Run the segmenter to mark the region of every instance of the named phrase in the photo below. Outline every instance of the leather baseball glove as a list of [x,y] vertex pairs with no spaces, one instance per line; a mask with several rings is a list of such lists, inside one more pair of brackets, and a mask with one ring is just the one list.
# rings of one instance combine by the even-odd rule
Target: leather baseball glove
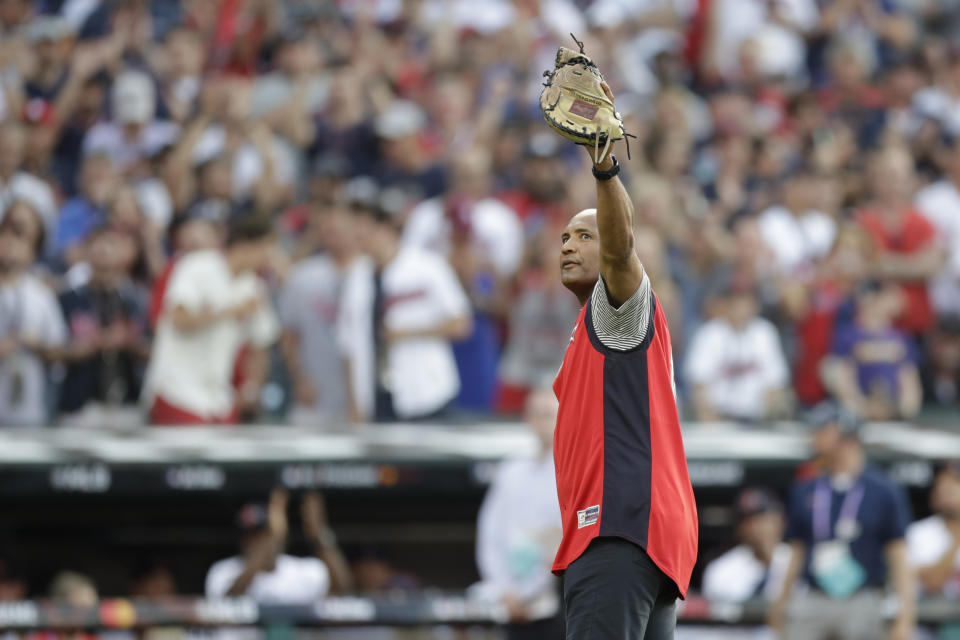
[[606,155],[612,142],[625,138],[625,134],[620,114],[615,111],[613,103],[603,86],[603,76],[594,62],[584,54],[583,43],[571,35],[579,48],[579,52],[561,46],[557,53],[554,70],[543,72],[547,80],[540,96],[540,108],[546,122],[561,135],[579,144],[592,146],[594,161],[599,164]]

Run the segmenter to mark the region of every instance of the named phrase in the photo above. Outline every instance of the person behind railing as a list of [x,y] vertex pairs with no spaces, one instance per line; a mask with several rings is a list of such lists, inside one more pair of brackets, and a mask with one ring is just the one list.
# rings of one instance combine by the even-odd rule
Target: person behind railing
[[480,511],[477,530],[477,560],[481,581],[473,588],[476,596],[485,600],[495,600],[505,606],[509,619],[505,630],[507,640],[534,639],[557,639],[563,636],[557,580],[550,573],[551,564],[561,537],[561,516],[557,500],[553,453],[553,437],[559,403],[551,390],[544,388],[533,392],[527,399],[526,422],[538,439],[539,451],[535,457],[514,459],[504,462],[497,471]]
[[791,554],[789,546],[782,542],[785,523],[783,506],[774,494],[765,489],[749,487],[743,490],[737,498],[736,507],[738,522],[736,529],[738,544],[707,564],[704,571],[702,587],[703,594],[708,600],[724,602],[742,602],[755,597],[767,599],[775,598],[780,592]]
[[[913,575],[907,561],[905,534],[910,518],[909,506],[903,489],[878,470],[867,467],[864,450],[856,430],[847,430],[840,438],[830,459],[827,471],[812,480],[799,482],[793,487],[789,504],[786,537],[792,548],[792,558],[780,593],[769,609],[769,623],[787,640],[825,640],[832,637],[847,640],[907,640],[913,637],[915,622],[915,596]],[[884,628],[884,598],[888,581],[898,600],[896,616],[889,628]],[[810,589],[804,593],[792,587],[801,576]]]
[[[960,464],[956,461],[946,461],[938,464],[931,490],[930,503],[933,515],[915,522],[908,527],[906,535],[908,559],[917,573],[921,593],[928,596],[938,596],[957,600],[960,596]],[[946,640],[960,638],[960,625],[953,624],[940,628],[938,637]]]
[[301,504],[304,536],[314,545],[315,557],[297,557],[283,553],[288,533],[287,506],[290,498],[284,489],[276,489],[271,494],[268,505],[250,504],[244,506],[238,514],[237,523],[243,532],[240,555],[221,560],[212,565],[206,576],[205,593],[209,598],[247,596],[262,604],[310,604],[316,602],[331,592],[340,592],[352,589],[353,581],[349,568],[337,545],[336,538],[327,521],[325,505],[320,494],[313,492],[305,495]]

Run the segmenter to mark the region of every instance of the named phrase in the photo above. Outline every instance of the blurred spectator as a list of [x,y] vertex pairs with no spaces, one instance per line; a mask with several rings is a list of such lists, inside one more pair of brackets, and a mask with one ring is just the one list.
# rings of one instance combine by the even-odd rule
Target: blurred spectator
[[736,532],[738,544],[707,564],[704,570],[702,592],[707,599],[722,602],[742,602],[755,597],[772,600],[780,594],[783,580],[790,562],[791,552],[790,547],[782,541],[785,524],[783,507],[774,495],[764,489],[748,488],[740,493],[735,504],[738,522]]
[[787,179],[782,192],[782,203],[768,208],[761,213],[758,220],[760,233],[773,254],[777,268],[783,275],[796,276],[810,273],[816,261],[825,256],[833,244],[836,233],[836,222],[828,215],[815,209],[815,196],[818,185],[816,177],[801,170]]
[[356,234],[351,212],[340,204],[313,212],[309,225],[316,228],[317,250],[324,250],[294,265],[287,277],[279,302],[279,313],[284,329],[281,343],[288,371],[291,377],[294,404],[290,416],[292,422],[319,424],[342,422],[350,416],[345,373],[340,352],[337,347],[336,330],[344,284],[353,270],[361,268],[363,260],[358,256]]
[[461,385],[456,404],[460,409],[484,413],[493,409],[498,359],[500,348],[497,326],[506,313],[508,285],[520,266],[524,250],[523,229],[515,213],[499,200],[485,196],[490,192],[490,158],[484,150],[472,149],[458,156],[452,166],[451,185],[445,196],[424,201],[412,209],[404,229],[403,242],[407,245],[437,252],[447,256],[471,301],[473,310],[473,330],[469,336],[453,344]]
[[62,257],[67,266],[79,262],[80,247],[90,230],[105,223],[108,205],[119,184],[112,160],[107,154],[93,153],[85,156],[80,170],[79,193],[64,204],[60,211],[53,248],[56,255]]
[[24,200],[42,217],[46,231],[51,231],[55,223],[56,209],[54,194],[51,188],[39,178],[24,170],[23,165],[26,143],[26,131],[22,125],[12,120],[0,121],[0,210],[5,211],[16,200]]
[[785,396],[784,392],[789,379],[786,363],[776,330],[770,322],[758,316],[758,303],[754,293],[731,280],[720,298],[718,315],[701,326],[692,338],[686,357],[686,378],[692,390],[695,413],[698,420],[732,419],[737,420],[759,420],[780,414],[784,411]]
[[[266,348],[278,338],[279,326],[257,273],[266,266],[275,243],[269,221],[254,214],[239,214],[230,227],[225,251],[194,251],[179,260],[173,270],[163,298],[163,310],[159,319],[144,388],[145,399],[151,407],[151,422],[163,425],[234,423],[241,408],[258,406],[261,382],[266,374]],[[248,343],[254,348],[247,360],[247,378],[237,397],[231,384],[234,363],[242,346]]]
[[140,395],[144,367],[149,353],[145,294],[131,282],[130,273],[136,254],[134,242],[127,234],[109,227],[98,227],[86,237],[84,253],[91,270],[89,283],[67,289],[60,296],[60,305],[70,333],[70,341],[63,354],[67,369],[59,398],[64,423],[91,426],[109,426],[138,423],[137,402]]
[[855,315],[854,292],[867,274],[871,240],[855,225],[847,224],[839,228],[834,244],[829,253],[818,266],[811,282],[794,278],[786,279],[781,285],[781,304],[788,317],[794,321],[794,360],[793,365],[794,389],[801,406],[812,407],[828,398],[821,377],[821,363],[834,346],[834,337],[836,332],[852,324]]
[[829,472],[834,451],[842,435],[858,426],[859,422],[856,415],[831,402],[823,402],[812,409],[806,416],[807,423],[812,430],[810,447],[812,451],[812,458],[798,468],[795,475],[797,480],[801,481],[814,479]]
[[861,285],[856,298],[856,315],[853,323],[836,332],[831,355],[823,363],[824,384],[847,410],[869,420],[888,420],[913,417],[920,408],[922,392],[917,366],[917,355],[910,339],[892,325],[903,303],[900,291],[892,285],[871,281]]
[[395,187],[407,195],[413,201],[435,197],[443,192],[447,185],[446,171],[432,157],[422,134],[427,124],[427,116],[417,104],[403,100],[396,100],[376,119],[374,129],[379,140],[381,162],[374,168],[373,175],[383,187]]
[[[792,548],[792,557],[781,591],[770,608],[770,624],[788,639],[826,639],[836,637],[867,640],[884,637],[904,640],[913,637],[915,621],[915,586],[907,558],[905,535],[910,516],[905,492],[882,473],[867,467],[862,444],[855,430],[842,435],[834,449],[827,472],[812,480],[798,482],[791,490],[786,537]],[[884,589],[889,581],[898,600],[898,613],[890,629],[885,634],[883,614]],[[806,592],[793,588],[799,577],[810,587]]]
[[136,598],[150,598],[154,599],[165,598],[177,595],[178,591],[173,574],[168,565],[161,561],[154,560],[144,564],[134,570],[130,579],[129,592],[130,596]]
[[556,484],[553,460],[553,436],[559,404],[550,388],[540,388],[528,397],[525,417],[527,424],[538,440],[539,450],[536,458],[510,460],[501,464],[484,500],[479,516],[477,534],[477,559],[481,581],[475,588],[479,597],[501,603],[506,607],[510,622],[506,629],[507,639],[561,637],[563,628],[557,582],[550,570],[562,534],[559,506],[556,499]]
[[960,316],[960,189],[960,136],[952,138],[949,148],[945,153],[946,177],[919,191],[916,196],[915,203],[918,210],[935,227],[940,244],[946,248],[947,258],[941,269],[930,283],[930,296],[934,310],[941,316]]
[[110,95],[113,120],[97,124],[87,134],[83,143],[84,153],[102,153],[107,155],[118,169],[127,175],[136,175],[143,172],[144,168],[137,165],[164,147],[174,142],[178,134],[178,126],[172,122],[155,120],[156,90],[153,79],[144,72],[130,69],[122,72],[114,79]]
[[960,321],[953,316],[947,316],[930,335],[928,346],[928,361],[923,382],[925,401],[931,406],[954,408],[960,401]]
[[422,588],[419,579],[413,574],[397,569],[391,561],[389,555],[382,549],[375,547],[367,547],[360,551],[355,557],[351,564],[352,573],[356,583],[356,590],[362,593],[389,593],[401,590],[412,590]]
[[508,338],[500,364],[497,406],[500,412],[519,414],[525,405],[527,394],[555,377],[560,367],[564,351],[569,342],[570,330],[579,312],[578,305],[557,276],[560,266],[555,243],[561,228],[549,226],[530,240],[531,265],[520,278],[508,317]]
[[0,425],[7,426],[43,425],[47,420],[48,392],[47,364],[56,358],[67,339],[67,330],[55,295],[44,282],[30,272],[43,236],[31,241],[25,238],[17,216],[9,214],[0,223]]
[[898,283],[906,298],[897,322],[897,327],[918,338],[931,328],[934,318],[933,311],[927,289],[927,282],[939,272],[943,263],[943,251],[936,239],[936,231],[932,224],[915,210],[911,201],[915,180],[913,160],[906,150],[899,148],[887,148],[875,154],[869,163],[869,181],[873,199],[857,213],[857,221],[872,239],[876,250],[871,266],[874,277]]
[[407,420],[434,417],[444,414],[460,389],[460,383],[450,341],[468,335],[471,327],[469,302],[454,272],[441,256],[401,244],[401,229],[397,220],[376,202],[356,214],[355,220],[362,247],[373,260],[350,272],[350,278],[345,282],[339,327],[339,342],[347,362],[352,416],[355,420]]
[[54,576],[49,588],[49,597],[55,600],[74,607],[83,608],[95,607],[98,603],[99,597],[96,585],[90,577],[78,572],[64,570]]
[[271,493],[268,505],[250,503],[244,506],[237,517],[237,523],[242,533],[241,555],[218,561],[211,566],[206,577],[205,595],[214,598],[247,595],[262,604],[306,605],[316,603],[330,592],[340,592],[352,589],[352,578],[327,521],[323,499],[316,493],[307,493],[301,502],[304,536],[315,547],[316,557],[296,557],[283,553],[289,529],[287,510],[289,497],[285,490],[277,489]]
[[960,597],[960,468],[955,461],[941,463],[935,473],[930,498],[930,504],[933,515],[913,523],[908,527],[906,536],[910,563],[916,570],[923,592],[929,595],[939,595],[954,599]]
[[28,591],[26,582],[20,573],[13,569],[8,558],[0,559],[0,602],[6,602],[17,601],[26,599]]

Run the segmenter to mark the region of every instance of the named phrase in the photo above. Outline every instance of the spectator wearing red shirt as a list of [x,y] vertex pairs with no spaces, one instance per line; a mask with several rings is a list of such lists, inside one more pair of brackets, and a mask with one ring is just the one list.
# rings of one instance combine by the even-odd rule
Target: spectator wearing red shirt
[[872,200],[857,212],[857,222],[872,239],[875,251],[871,267],[873,277],[899,284],[905,300],[903,310],[896,320],[896,327],[915,337],[921,336],[933,326],[934,315],[927,289],[928,281],[938,273],[944,260],[943,250],[936,241],[936,230],[930,222],[914,209],[911,199],[915,180],[913,159],[905,149],[891,147],[878,152],[870,161],[869,178]]

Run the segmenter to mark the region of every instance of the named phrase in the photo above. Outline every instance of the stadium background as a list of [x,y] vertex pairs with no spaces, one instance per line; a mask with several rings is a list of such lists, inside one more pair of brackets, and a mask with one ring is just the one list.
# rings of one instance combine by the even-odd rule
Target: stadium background
[[[863,436],[873,457],[909,489],[915,517],[926,516],[933,461],[957,456],[960,349],[960,134],[960,4],[949,0],[648,0],[323,1],[298,0],[0,0],[0,260],[5,271],[30,280],[25,302],[18,279],[0,283],[0,424],[0,596],[9,601],[48,597],[51,581],[66,568],[89,576],[102,597],[128,597],[143,574],[162,566],[180,595],[200,595],[209,564],[236,551],[236,510],[285,484],[295,503],[308,488],[324,491],[332,525],[347,556],[387,564],[419,588],[461,591],[478,579],[473,550],[477,510],[497,460],[536,448],[520,421],[524,398],[556,372],[577,308],[556,280],[559,230],[572,213],[595,203],[586,156],[547,130],[536,107],[541,74],[573,31],[604,72],[635,141],[621,174],[635,201],[639,250],[672,326],[679,395],[703,526],[701,556],[706,561],[732,543],[735,495],[744,486],[768,486],[785,498],[796,468],[808,458],[811,414],[825,402],[842,406],[868,423]],[[469,304],[470,333],[453,341],[461,390],[440,421],[427,426],[369,423],[347,404],[337,323],[339,276],[303,267],[314,256],[360,254],[356,211],[374,209],[404,225],[402,243],[435,252],[450,265]],[[238,364],[241,427],[151,427],[140,394],[171,265],[194,246],[215,246],[238,217],[269,215],[277,247],[260,275],[283,330],[259,368]],[[116,298],[76,302],[98,266],[119,275]],[[308,551],[292,514],[291,550]],[[879,345],[881,354],[864,367],[856,354]],[[24,610],[0,607],[10,625]]]

